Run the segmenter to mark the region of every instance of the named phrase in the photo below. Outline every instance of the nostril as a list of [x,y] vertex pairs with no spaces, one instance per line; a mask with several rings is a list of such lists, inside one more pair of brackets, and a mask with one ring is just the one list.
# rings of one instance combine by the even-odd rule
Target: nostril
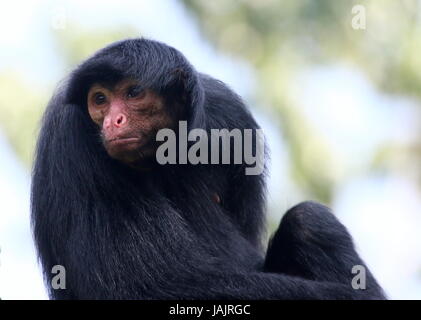
[[121,114],[119,115],[118,115],[115,121],[115,125],[120,126],[124,124],[126,120],[125,116]]

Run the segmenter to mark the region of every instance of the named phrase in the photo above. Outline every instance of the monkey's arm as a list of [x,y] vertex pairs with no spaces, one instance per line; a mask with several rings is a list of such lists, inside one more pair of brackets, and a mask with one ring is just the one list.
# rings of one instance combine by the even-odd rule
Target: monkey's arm
[[270,241],[265,263],[265,271],[281,273],[316,281],[347,283],[351,288],[353,279],[357,275],[352,272],[354,265],[363,270],[361,275],[366,285],[366,291],[371,292],[372,296],[379,299],[385,299],[385,294],[369,270],[356,251],[351,237],[346,229],[331,212],[328,208],[320,204],[312,202],[304,202],[290,209],[284,216],[278,229]]

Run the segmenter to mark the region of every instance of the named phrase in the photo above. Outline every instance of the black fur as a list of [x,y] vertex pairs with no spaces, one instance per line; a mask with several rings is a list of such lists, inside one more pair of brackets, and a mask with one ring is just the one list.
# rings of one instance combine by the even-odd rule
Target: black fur
[[[287,213],[270,246],[266,263],[262,246],[262,236],[264,221],[265,185],[264,175],[246,177],[243,165],[176,165],[156,166],[149,170],[136,171],[110,158],[102,145],[96,128],[87,113],[86,96],[89,86],[95,81],[114,83],[126,77],[138,79],[142,85],[159,93],[171,104],[172,99],[183,97],[186,119],[190,128],[225,128],[259,128],[239,97],[221,82],[196,72],[180,52],[162,43],[143,39],[134,39],[119,42],[106,47],[80,65],[61,86],[50,102],[45,113],[37,147],[32,184],[32,221],[35,239],[51,298],[60,299],[334,299],[370,299],[383,298],[383,293],[370,274],[367,283],[367,290],[354,290],[351,286],[351,269],[354,264],[362,264],[345,229],[325,207],[312,203],[303,203]],[[66,268],[66,290],[51,289],[51,267],[58,264]],[[221,196],[222,204],[215,203],[210,196],[216,192]]]

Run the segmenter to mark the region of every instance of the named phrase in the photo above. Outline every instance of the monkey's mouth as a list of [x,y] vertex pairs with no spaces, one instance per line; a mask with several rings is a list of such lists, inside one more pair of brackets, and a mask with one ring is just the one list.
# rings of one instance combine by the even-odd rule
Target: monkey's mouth
[[136,137],[119,137],[117,138],[113,138],[105,141],[105,146],[106,150],[110,157],[119,160],[123,162],[128,163],[138,160],[142,156],[140,151],[144,142],[143,139]]
[[141,139],[136,137],[120,137],[118,138],[114,138],[107,141],[107,144],[123,144],[140,143],[141,141]]

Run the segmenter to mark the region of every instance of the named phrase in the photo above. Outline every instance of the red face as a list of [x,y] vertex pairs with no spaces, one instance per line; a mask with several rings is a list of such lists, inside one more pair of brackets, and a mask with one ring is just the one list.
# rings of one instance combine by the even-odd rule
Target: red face
[[88,93],[87,100],[88,109],[90,117],[100,127],[105,148],[111,157],[128,164],[134,164],[146,158],[153,156],[156,149],[155,138],[157,131],[162,128],[171,128],[174,122],[165,106],[163,98],[149,90],[142,90],[134,80],[124,80],[115,85],[112,89],[96,84],[92,85]]

